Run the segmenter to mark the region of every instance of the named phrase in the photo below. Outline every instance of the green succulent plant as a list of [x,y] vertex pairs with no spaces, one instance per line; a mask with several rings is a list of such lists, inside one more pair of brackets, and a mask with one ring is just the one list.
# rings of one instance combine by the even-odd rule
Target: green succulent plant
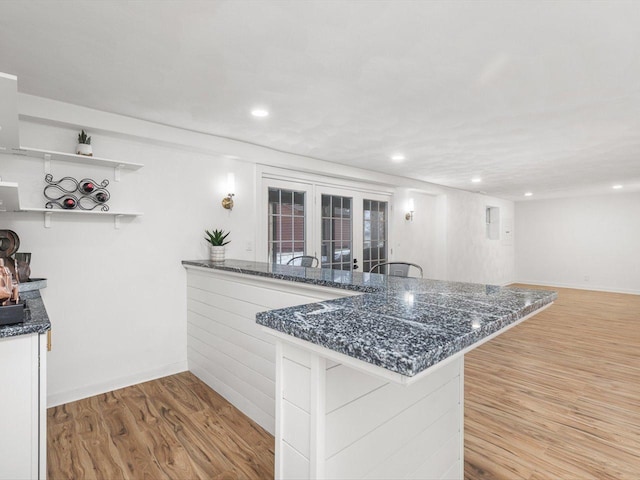
[[85,144],[90,145],[91,143],[91,137],[87,135],[85,131],[83,129],[78,135],[78,143],[81,144]]
[[231,240],[225,241],[230,232],[226,232],[226,233],[222,230],[216,230],[211,231],[205,230],[206,236],[203,238],[213,246],[223,246],[231,242],[229,241]]

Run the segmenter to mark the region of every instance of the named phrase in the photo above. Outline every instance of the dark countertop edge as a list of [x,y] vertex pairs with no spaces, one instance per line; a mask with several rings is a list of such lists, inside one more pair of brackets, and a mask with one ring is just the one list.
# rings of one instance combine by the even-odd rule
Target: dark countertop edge
[[19,283],[19,293],[27,292],[35,290],[39,290],[47,287],[47,278],[34,278],[36,279],[31,279],[27,282]]
[[[371,357],[365,358],[345,352],[344,345],[335,344],[327,345],[316,342],[306,336],[306,332],[301,332],[294,330],[284,331],[274,327],[268,323],[268,317],[273,311],[257,312],[255,322],[264,327],[300,340],[306,341],[320,347],[346,355],[352,358],[410,378],[458,353],[491,336],[550,305],[557,299],[557,295],[554,291],[547,301],[539,300],[520,311],[495,320],[490,323],[483,325],[480,329],[466,333],[442,345],[436,351],[431,351],[420,357],[406,357],[405,361],[394,366],[373,361]],[[331,299],[321,303],[331,302]]]
[[43,334],[51,329],[51,324],[42,299],[38,289],[29,291],[25,292],[20,296],[27,301],[28,308],[31,310],[31,320],[22,324],[6,325],[0,326],[0,340],[2,339],[31,334]]
[[[247,270],[240,267],[227,266],[208,261],[188,260],[182,260],[182,265],[229,272],[278,280],[290,281],[323,287],[335,288],[365,293],[374,293],[385,289],[383,286],[379,286],[359,285],[351,283],[345,283],[317,278],[310,278],[301,275],[306,274],[307,267],[279,265],[280,268],[289,268],[293,271],[290,274],[286,273],[276,273],[251,270]],[[309,268],[309,270],[323,270],[316,268]],[[265,263],[263,262],[251,262],[254,263]],[[380,275],[375,273],[369,275]]]

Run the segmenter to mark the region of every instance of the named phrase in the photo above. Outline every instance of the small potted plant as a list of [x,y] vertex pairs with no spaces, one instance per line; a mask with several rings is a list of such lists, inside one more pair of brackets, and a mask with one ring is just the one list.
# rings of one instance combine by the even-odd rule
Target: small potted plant
[[222,230],[216,230],[211,231],[205,230],[205,239],[210,245],[210,260],[214,262],[224,262],[225,258],[225,246],[231,241],[226,239],[231,232],[226,232],[226,233]]
[[90,138],[83,129],[78,135],[78,143],[76,149],[76,153],[80,155],[92,156],[91,136]]

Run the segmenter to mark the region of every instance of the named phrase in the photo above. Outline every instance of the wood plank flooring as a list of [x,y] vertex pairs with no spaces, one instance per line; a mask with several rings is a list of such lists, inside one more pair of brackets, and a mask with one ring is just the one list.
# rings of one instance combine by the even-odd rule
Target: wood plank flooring
[[273,479],[274,459],[274,438],[189,372],[174,375],[52,408],[48,410],[48,479],[94,479],[115,480],[119,479],[180,480],[203,479]]
[[[465,361],[465,476],[466,480],[629,479],[640,479],[640,296],[562,289],[556,289],[560,295],[555,305],[468,354]],[[191,374],[187,372],[52,408],[48,412],[48,480],[78,479],[273,479],[274,438]]]
[[640,296],[554,288],[560,295],[553,306],[468,354],[465,359],[465,476],[467,480],[492,479],[581,479],[639,479],[640,475]]

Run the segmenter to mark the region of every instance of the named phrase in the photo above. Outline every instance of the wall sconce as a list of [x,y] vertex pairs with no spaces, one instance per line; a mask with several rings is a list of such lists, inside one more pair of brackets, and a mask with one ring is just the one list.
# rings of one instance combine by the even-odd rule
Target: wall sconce
[[227,176],[227,187],[228,195],[222,199],[222,204],[223,208],[231,210],[233,209],[234,203],[233,198],[235,194],[235,180],[234,173],[230,172]]
[[413,199],[409,199],[407,203],[407,208],[408,212],[405,215],[405,219],[408,221],[413,221],[414,212],[415,208]]

